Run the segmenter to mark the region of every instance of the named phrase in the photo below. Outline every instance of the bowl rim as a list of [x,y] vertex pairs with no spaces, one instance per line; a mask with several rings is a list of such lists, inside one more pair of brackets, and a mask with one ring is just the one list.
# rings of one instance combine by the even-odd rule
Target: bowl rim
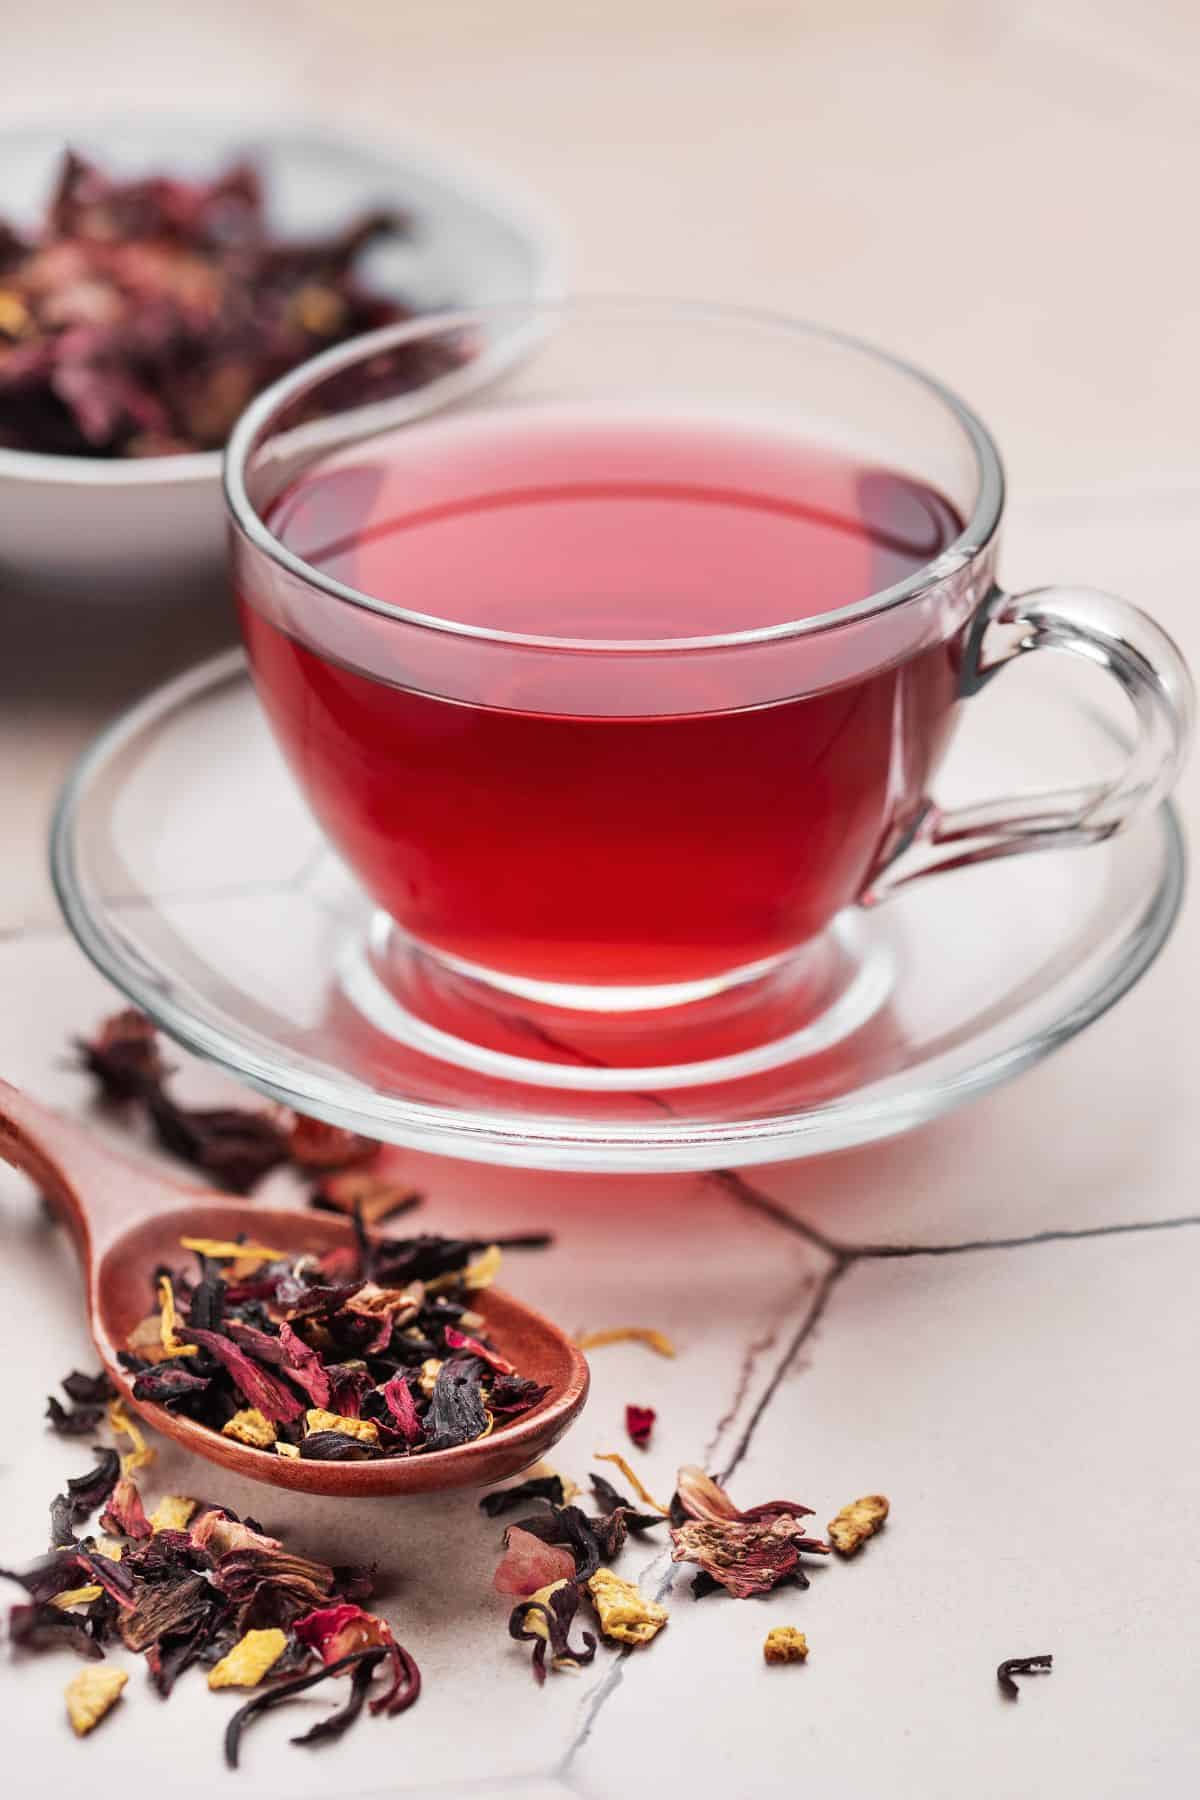
[[[514,303],[558,301],[566,293],[566,249],[563,228],[542,199],[519,179],[497,178],[478,162],[423,139],[368,130],[345,132],[326,122],[311,123],[295,112],[277,111],[257,120],[251,130],[228,114],[199,112],[183,116],[150,107],[133,121],[108,109],[84,115],[58,138],[62,150],[72,141],[161,130],[181,139],[226,140],[230,154],[283,140],[359,151],[402,174],[406,167],[418,167],[422,176],[472,202],[515,231],[529,249],[535,276],[528,294],[514,296]],[[219,483],[225,448],[137,459],[107,459],[29,451],[0,446],[0,480],[100,489]],[[0,169],[5,147],[18,141],[59,136],[57,121],[32,112],[20,118],[6,120],[0,131]]]

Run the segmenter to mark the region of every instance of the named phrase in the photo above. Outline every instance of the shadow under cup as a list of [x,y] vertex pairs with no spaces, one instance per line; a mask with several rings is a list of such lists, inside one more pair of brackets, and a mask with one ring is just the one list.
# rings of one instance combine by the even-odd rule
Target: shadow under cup
[[819,330],[701,308],[581,303],[458,315],[391,330],[329,354],[261,398],[238,426],[227,471],[234,581],[256,689],[277,739],[323,830],[381,909],[371,953],[381,979],[428,1015],[452,989],[475,1005],[535,1004],[551,1013],[650,1016],[790,982],[791,1011],[831,1006],[852,976],[852,959],[827,926],[862,897],[917,830],[956,718],[967,629],[989,591],[1002,492],[999,463],[982,427],[936,385],[883,355]]

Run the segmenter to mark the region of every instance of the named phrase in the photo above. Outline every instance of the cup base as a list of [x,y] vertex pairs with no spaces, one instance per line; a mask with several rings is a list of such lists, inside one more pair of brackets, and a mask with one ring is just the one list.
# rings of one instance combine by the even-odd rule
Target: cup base
[[376,1032],[398,1044],[498,1081],[597,1093],[634,1093],[713,1085],[743,1079],[828,1052],[863,1028],[887,1004],[896,976],[891,950],[862,931],[859,916],[851,910],[793,954],[737,969],[714,980],[670,986],[587,988],[501,977],[429,949],[378,912],[365,933],[345,945],[337,967],[343,995]]

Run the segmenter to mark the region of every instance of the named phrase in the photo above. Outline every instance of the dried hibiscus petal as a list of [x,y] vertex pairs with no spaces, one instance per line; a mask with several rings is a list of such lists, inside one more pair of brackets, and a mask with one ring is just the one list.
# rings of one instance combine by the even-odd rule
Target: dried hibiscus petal
[[436,1451],[453,1447],[478,1439],[488,1427],[488,1415],[481,1391],[483,1365],[474,1357],[454,1357],[443,1363],[436,1377],[427,1422],[430,1449]]
[[595,1657],[597,1639],[588,1630],[582,1633],[583,1647],[575,1650],[569,1642],[569,1632],[579,1606],[579,1591],[576,1582],[563,1580],[538,1592],[517,1605],[510,1616],[508,1633],[516,1641],[535,1641],[532,1663],[533,1671],[539,1685],[544,1682],[547,1650],[550,1654],[554,1669],[586,1667]]
[[35,1603],[11,1606],[8,1617],[9,1642],[15,1647],[27,1650],[67,1647],[86,1659],[95,1661],[103,1657],[103,1649],[91,1632],[85,1619],[77,1615],[61,1610],[53,1603]]
[[490,1517],[495,1518],[531,1500],[543,1500],[560,1507],[565,1504],[566,1496],[562,1477],[556,1473],[530,1478],[516,1485],[487,1494],[479,1502],[480,1509]]
[[476,1337],[471,1336],[452,1326],[446,1326],[444,1332],[445,1343],[449,1348],[466,1352],[477,1357],[498,1374],[511,1376],[517,1374],[514,1366]]
[[290,1423],[300,1418],[304,1410],[302,1403],[284,1384],[255,1363],[228,1338],[218,1333],[188,1327],[181,1332],[186,1342],[198,1344],[224,1365],[238,1388],[252,1407],[274,1423]]
[[93,1376],[77,1371],[72,1371],[59,1383],[70,1399],[77,1404],[100,1405],[116,1397],[116,1390],[106,1372],[102,1371]]
[[673,1562],[693,1562],[737,1599],[769,1591],[781,1581],[801,1573],[800,1553],[828,1554],[828,1546],[820,1540],[807,1538],[801,1521],[783,1515],[766,1521],[690,1521],[672,1529]]
[[290,1159],[297,1167],[310,1170],[343,1170],[370,1160],[381,1149],[378,1142],[349,1130],[302,1114],[296,1114],[287,1133],[287,1146]]
[[812,1515],[813,1509],[797,1502],[786,1500],[769,1501],[749,1509],[739,1509],[725,1490],[699,1467],[685,1464],[678,1471],[676,1492],[672,1502],[671,1513],[672,1522],[679,1525],[686,1519],[704,1520],[763,1521],[778,1517],[800,1518]]
[[[67,1495],[63,1497],[66,1513],[72,1523],[84,1520],[107,1500],[116,1485],[121,1473],[120,1458],[113,1449],[96,1447],[95,1453],[97,1460],[95,1468],[81,1476],[67,1479]],[[58,1522],[52,1519],[52,1526]]]
[[146,1517],[139,1491],[131,1476],[122,1476],[117,1483],[99,1522],[105,1530],[116,1535],[122,1535],[135,1539],[144,1539],[152,1535],[152,1529]]
[[395,1428],[410,1446],[420,1441],[423,1436],[423,1427],[416,1408],[416,1403],[407,1379],[403,1372],[398,1372],[381,1389],[382,1394]]
[[93,1433],[103,1417],[103,1407],[99,1405],[78,1405],[68,1409],[63,1407],[56,1397],[52,1395],[47,1397],[46,1416],[55,1432],[63,1436],[84,1436]]
[[139,1372],[133,1382],[133,1395],[136,1400],[153,1402],[168,1407],[177,1406],[202,1394],[210,1385],[209,1378],[177,1366],[161,1365],[156,1368]]
[[277,1121],[266,1112],[240,1108],[185,1109],[176,1104],[161,1088],[149,1090],[145,1097],[148,1115],[162,1147],[213,1177],[219,1184],[236,1193],[247,1193],[264,1174],[288,1160],[287,1140]]
[[104,1020],[92,1039],[76,1039],[75,1045],[82,1067],[96,1079],[106,1100],[121,1103],[137,1098],[163,1079],[166,1072],[158,1046],[157,1032],[150,1020],[136,1009],[126,1009]]
[[296,1677],[257,1694],[234,1714],[227,1724],[224,1743],[226,1761],[231,1768],[237,1769],[242,1735],[246,1726],[257,1715],[285,1702],[293,1696],[351,1669],[367,1668],[367,1680],[387,1654],[385,1650],[372,1648],[354,1653],[311,1674]]

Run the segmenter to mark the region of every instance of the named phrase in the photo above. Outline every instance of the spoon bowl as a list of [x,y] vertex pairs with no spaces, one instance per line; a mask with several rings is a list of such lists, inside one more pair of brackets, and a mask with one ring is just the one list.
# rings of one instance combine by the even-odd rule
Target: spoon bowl
[[117,1354],[136,1325],[153,1309],[154,1270],[179,1263],[182,1236],[231,1240],[239,1234],[304,1255],[354,1245],[352,1225],[337,1215],[272,1208],[206,1191],[111,1150],[83,1129],[0,1081],[0,1159],[28,1172],[71,1232],[82,1266],[91,1333],[107,1373],[131,1410],[154,1429],[222,1468],[271,1486],[328,1496],[413,1494],[494,1484],[535,1463],[560,1437],[585,1403],[589,1380],[585,1357],[561,1329],[511,1296],[489,1287],[471,1300],[492,1342],[522,1373],[550,1390],[538,1406],[483,1438],[446,1450],[346,1463],[306,1461],[243,1445],[156,1404],[137,1400]]

